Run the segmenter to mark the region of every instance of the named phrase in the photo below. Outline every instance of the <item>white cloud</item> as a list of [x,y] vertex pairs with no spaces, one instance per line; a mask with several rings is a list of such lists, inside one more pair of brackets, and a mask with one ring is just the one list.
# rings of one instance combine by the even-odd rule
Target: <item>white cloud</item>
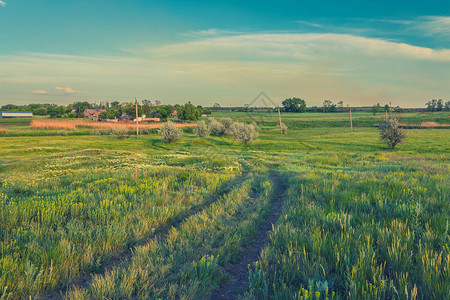
[[437,50],[430,48],[414,46],[409,44],[393,42],[380,39],[364,37],[346,34],[248,34],[232,36],[213,37],[191,42],[174,44],[156,48],[143,48],[140,54],[155,57],[194,59],[213,60],[277,61],[319,59],[330,57],[344,57],[353,58],[361,56],[367,59],[374,58],[407,58],[419,60],[438,61],[450,61],[450,49]]
[[5,1],[0,0],[0,5],[4,7],[8,4],[4,2]]
[[[137,97],[160,99],[167,103],[180,103],[188,99],[197,104],[210,105],[213,99],[220,99],[224,103],[237,105],[250,102],[261,91],[265,91],[276,102],[295,96],[305,98],[309,105],[319,105],[325,99],[338,99],[353,105],[369,105],[389,99],[393,104],[403,106],[422,106],[431,98],[447,98],[450,93],[450,72],[450,49],[439,50],[383,40],[343,34],[272,34],[271,33],[205,37],[193,42],[172,44],[160,47],[143,47],[136,49],[133,56],[75,56],[56,54],[27,53],[19,56],[0,56],[0,74],[6,74],[0,78],[0,89],[6,103],[7,95],[25,87],[50,85],[58,81],[57,90],[70,94],[77,91],[67,87],[76,84],[80,90],[90,90],[89,95],[81,93],[75,95],[84,99],[116,99],[120,101]],[[48,96],[58,102],[61,98],[56,93]]]
[[69,94],[80,93],[79,91],[76,91],[69,87],[59,87],[57,86],[53,89],[60,91],[64,91],[65,94]]
[[43,90],[33,90],[32,93],[38,95],[47,95],[48,93],[47,91]]

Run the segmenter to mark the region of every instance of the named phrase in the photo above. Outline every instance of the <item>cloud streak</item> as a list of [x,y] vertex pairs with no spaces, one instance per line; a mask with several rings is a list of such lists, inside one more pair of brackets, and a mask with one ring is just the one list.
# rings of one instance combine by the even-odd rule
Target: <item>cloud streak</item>
[[80,91],[76,91],[69,87],[60,87],[56,86],[54,89],[58,91],[62,91],[66,94],[69,94],[80,93]]
[[45,90],[33,90],[32,93],[36,95],[46,95],[49,93]]
[[4,2],[5,1],[0,0],[0,5],[4,7],[8,4]]

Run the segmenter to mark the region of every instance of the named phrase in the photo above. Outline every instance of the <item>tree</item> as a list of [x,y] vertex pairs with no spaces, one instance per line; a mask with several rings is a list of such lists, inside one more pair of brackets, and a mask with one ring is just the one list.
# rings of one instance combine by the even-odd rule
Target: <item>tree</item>
[[283,101],[282,104],[284,106],[284,110],[287,112],[305,112],[306,110],[306,104],[305,100],[298,98],[293,97],[295,98],[290,98]]
[[387,120],[382,122],[379,126],[380,135],[382,140],[386,142],[391,149],[395,148],[397,144],[401,143],[406,137],[405,133],[399,126],[398,118],[394,117],[391,117]]
[[344,111],[344,104],[342,100],[338,102],[339,111],[342,112]]
[[380,112],[380,104],[378,103],[372,107],[372,112],[374,116],[378,113]]
[[199,119],[202,113],[202,110],[196,107],[189,102],[183,106],[181,106],[178,112],[178,118],[179,120],[190,121],[195,121]]
[[324,114],[326,112],[335,112],[336,108],[336,104],[332,104],[334,103],[330,100],[324,100],[323,105],[323,110]]
[[426,107],[427,105],[427,110],[430,111],[434,112],[436,110],[437,104],[438,101],[435,99],[430,100],[432,101],[427,102]]
[[170,105],[163,105],[165,106],[160,106],[156,107],[155,111],[156,111],[158,116],[161,120],[161,121],[165,122],[167,121],[169,116],[171,115],[173,111],[173,107]]
[[214,103],[213,106],[214,111],[216,111],[217,112],[220,108],[221,107],[219,103]]
[[384,111],[387,112],[385,111],[390,112],[390,107],[387,103],[384,107]]
[[436,106],[436,110],[438,111],[442,111],[444,106],[442,98],[441,100],[440,98],[437,102]]
[[444,110],[446,111],[450,111],[450,101],[448,101],[445,103]]

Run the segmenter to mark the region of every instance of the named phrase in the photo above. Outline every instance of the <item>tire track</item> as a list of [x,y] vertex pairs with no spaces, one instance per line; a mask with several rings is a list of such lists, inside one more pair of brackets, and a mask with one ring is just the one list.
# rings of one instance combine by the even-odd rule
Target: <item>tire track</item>
[[233,188],[243,183],[249,174],[247,167],[243,165],[244,169],[241,175],[230,182],[225,183],[226,189],[219,195],[212,195],[203,203],[196,205],[169,223],[156,229],[154,233],[150,234],[147,238],[143,239],[127,249],[118,256],[110,259],[101,266],[102,271],[98,272],[85,273],[69,282],[65,288],[41,293],[35,299],[64,299],[65,293],[74,287],[85,289],[88,289],[91,285],[95,275],[105,276],[107,270],[110,270],[125,266],[130,263],[133,256],[133,250],[137,247],[145,245],[155,238],[164,239],[172,228],[179,228],[184,222],[186,220],[193,216],[202,212],[202,211],[218,201],[233,190]]
[[278,175],[272,174],[270,176],[273,184],[277,187],[275,196],[271,203],[269,211],[254,238],[254,241],[245,248],[240,261],[236,264],[228,264],[225,268],[229,280],[223,284],[211,295],[210,299],[224,299],[228,300],[233,299],[238,299],[247,289],[249,285],[248,278],[248,265],[258,260],[262,249],[263,249],[267,242],[269,235],[278,219],[281,213],[284,200],[284,195],[286,188]]

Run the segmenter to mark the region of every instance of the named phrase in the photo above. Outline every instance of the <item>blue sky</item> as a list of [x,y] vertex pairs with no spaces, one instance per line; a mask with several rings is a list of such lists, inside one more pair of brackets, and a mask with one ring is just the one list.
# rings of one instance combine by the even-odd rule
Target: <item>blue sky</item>
[[391,102],[395,105],[417,107],[423,106],[430,98],[450,99],[450,1],[444,1],[319,1],[220,1],[102,1],[67,0],[63,1],[0,0],[0,104],[44,102],[65,104],[80,100],[95,101],[113,100],[128,101],[134,98],[160,100],[164,103],[183,103],[189,100],[195,104],[210,105],[216,102],[226,105],[240,105],[250,102],[259,92],[264,91],[277,103],[288,97],[300,97],[307,100],[309,105],[319,105],[324,99],[341,100],[350,105],[368,105]]

